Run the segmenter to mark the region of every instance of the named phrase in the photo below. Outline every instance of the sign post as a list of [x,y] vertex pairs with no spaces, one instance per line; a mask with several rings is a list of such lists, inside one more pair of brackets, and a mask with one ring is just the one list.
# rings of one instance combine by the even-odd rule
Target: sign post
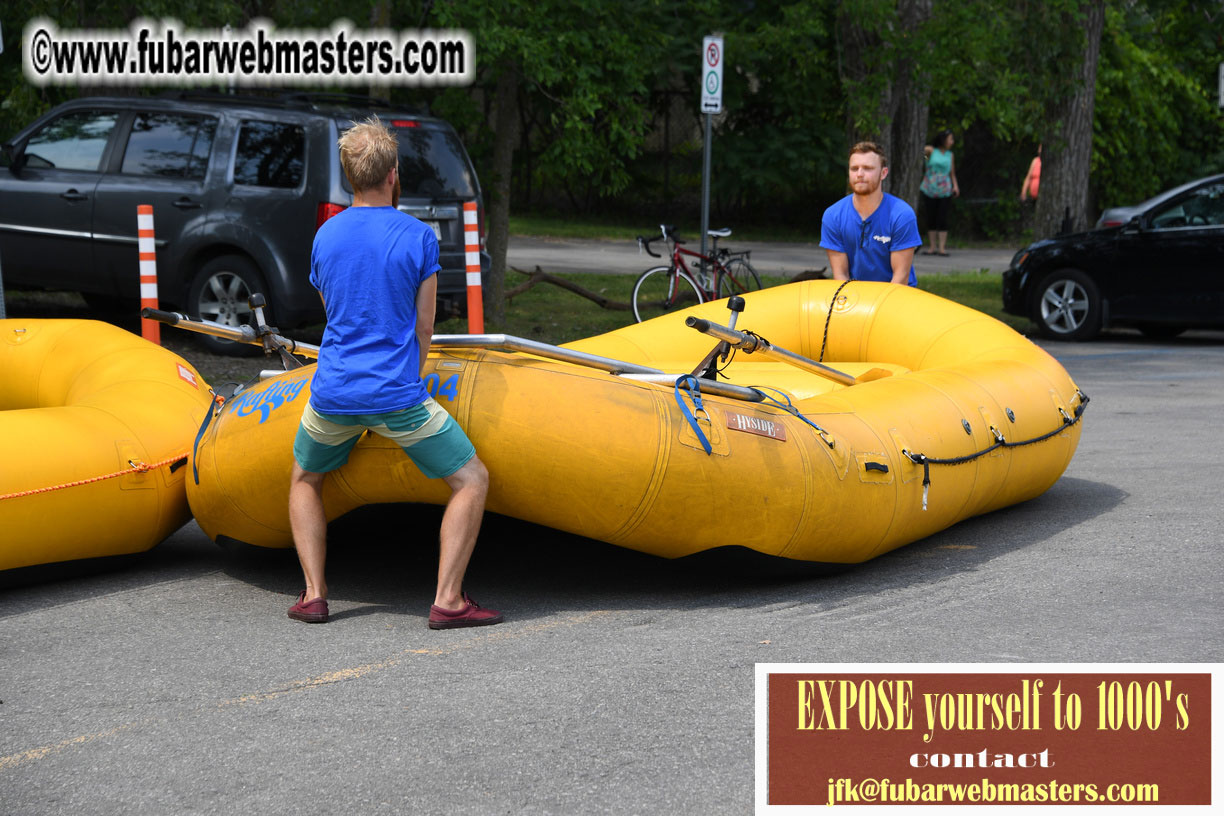
[[[703,44],[702,67],[702,87],[701,110],[705,115],[701,223],[701,235],[700,252],[704,257],[707,253],[707,246],[709,223],[709,201],[711,168],[712,114],[722,113],[723,57],[723,37],[714,35],[704,37]],[[703,287],[705,282],[705,262],[701,260]]]

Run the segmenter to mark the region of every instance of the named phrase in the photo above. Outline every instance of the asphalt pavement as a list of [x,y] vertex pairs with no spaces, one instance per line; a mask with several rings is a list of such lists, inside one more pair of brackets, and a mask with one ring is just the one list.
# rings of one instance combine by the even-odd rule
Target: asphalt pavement
[[1220,662],[1224,651],[1222,461],[1215,436],[1224,390],[1224,334],[1195,332],[1162,344],[1125,331],[1089,344],[1045,344],[1091,398],[1078,451],[1063,479],[1037,500],[975,519],[847,571],[827,575],[790,562],[725,554],[671,562],[502,518],[487,519],[467,585],[479,602],[506,611],[504,625],[436,633],[425,626],[435,573],[437,510],[404,506],[362,510],[332,526],[330,576],[333,622],[307,626],[285,617],[302,580],[291,550],[227,555],[191,523],[154,550],[108,572],[0,590],[0,807],[5,814],[404,814],[744,814],[754,805],[754,663],[783,662]]
[[[529,273],[539,266],[543,271],[553,273],[596,273],[639,274],[647,268],[668,262],[667,258],[656,258],[638,251],[636,242],[587,239],[560,239],[513,236],[508,246],[507,265]],[[826,253],[817,243],[781,242],[738,242],[733,237],[722,243],[734,250],[751,250],[751,261],[760,274],[790,278],[805,271],[813,271],[827,267]],[[916,273],[921,274],[987,270],[1000,273],[1007,268],[1017,248],[951,248],[946,257],[916,253],[914,263]],[[691,239],[686,246],[696,252],[699,248],[699,242]]]

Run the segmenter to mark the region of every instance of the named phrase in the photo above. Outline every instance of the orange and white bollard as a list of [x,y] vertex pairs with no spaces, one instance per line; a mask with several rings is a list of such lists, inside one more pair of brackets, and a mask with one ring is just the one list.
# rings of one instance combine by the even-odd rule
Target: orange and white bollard
[[465,202],[463,206],[464,218],[468,320],[468,330],[470,334],[484,334],[479,230],[477,206],[476,202]]
[[[152,205],[137,205],[140,294],[142,308],[159,309],[154,231],[153,210]],[[160,322],[141,318],[142,338],[160,345]]]

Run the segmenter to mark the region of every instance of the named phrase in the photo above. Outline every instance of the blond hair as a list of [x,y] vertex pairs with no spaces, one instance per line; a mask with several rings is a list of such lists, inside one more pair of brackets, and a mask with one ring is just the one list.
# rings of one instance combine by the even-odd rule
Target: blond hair
[[361,192],[379,187],[390,171],[398,163],[398,143],[395,135],[374,115],[359,123],[355,123],[340,136],[338,142],[342,167],[354,191]]

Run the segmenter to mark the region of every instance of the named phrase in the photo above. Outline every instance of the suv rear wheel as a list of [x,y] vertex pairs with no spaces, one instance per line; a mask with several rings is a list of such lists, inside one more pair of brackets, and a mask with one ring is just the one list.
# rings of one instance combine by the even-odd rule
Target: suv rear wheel
[[[189,290],[187,309],[190,315],[233,327],[249,325],[251,312],[248,302],[252,293],[267,293],[264,281],[257,268],[248,258],[238,255],[223,255],[212,259],[204,264],[194,278]],[[203,346],[213,353],[239,355],[257,352],[257,348],[206,335],[198,335]],[[271,324],[270,310],[265,308],[265,319]]]

